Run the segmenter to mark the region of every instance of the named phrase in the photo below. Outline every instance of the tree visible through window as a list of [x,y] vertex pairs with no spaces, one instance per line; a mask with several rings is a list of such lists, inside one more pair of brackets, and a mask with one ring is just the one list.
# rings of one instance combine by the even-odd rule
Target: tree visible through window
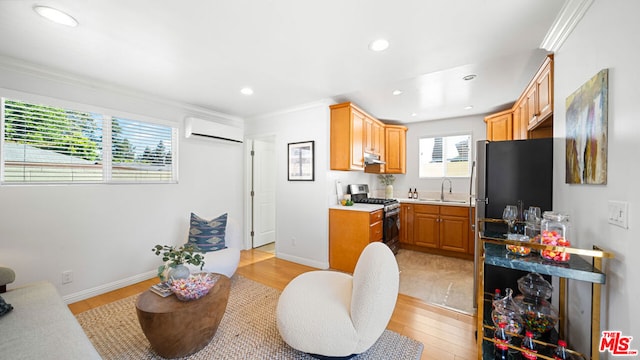
[[438,177],[470,177],[471,155],[470,149],[471,135],[466,135],[431,137],[419,138],[419,178]]
[[[113,117],[107,115],[36,104],[13,100],[3,99],[2,103],[4,135],[2,141],[3,160],[0,174],[4,183],[85,183],[118,181],[133,182],[164,182],[175,181],[172,157],[172,149],[177,129],[169,127]],[[109,153],[103,151],[110,148]],[[105,127],[105,122],[111,126]]]

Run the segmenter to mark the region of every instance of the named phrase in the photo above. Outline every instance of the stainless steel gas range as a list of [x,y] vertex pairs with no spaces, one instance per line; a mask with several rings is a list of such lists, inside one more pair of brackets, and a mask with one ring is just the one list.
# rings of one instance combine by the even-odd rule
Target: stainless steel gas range
[[394,254],[397,254],[399,247],[400,209],[400,204],[398,200],[394,199],[373,198],[369,197],[369,188],[367,184],[350,184],[347,189],[354,203],[359,203],[383,205],[384,216],[383,227],[383,242],[392,250]]

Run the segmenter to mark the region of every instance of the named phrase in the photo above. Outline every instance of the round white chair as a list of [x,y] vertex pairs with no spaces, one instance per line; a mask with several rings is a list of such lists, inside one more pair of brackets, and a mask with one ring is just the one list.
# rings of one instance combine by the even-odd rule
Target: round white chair
[[225,244],[227,248],[202,254],[205,262],[203,269],[201,271],[199,266],[187,265],[191,272],[203,271],[222,274],[230,278],[233,276],[239,264],[240,256],[240,252],[243,247],[242,244],[242,239],[240,230],[236,223],[232,219],[228,219],[227,222],[225,234]]
[[392,315],[397,299],[399,283],[399,272],[396,260],[391,250],[384,243],[376,242],[368,245],[361,253],[352,276],[348,274],[335,271],[312,271],[299,275],[286,286],[279,299],[276,312],[278,330],[284,341],[293,348],[320,358],[348,358],[368,350],[383,333]]

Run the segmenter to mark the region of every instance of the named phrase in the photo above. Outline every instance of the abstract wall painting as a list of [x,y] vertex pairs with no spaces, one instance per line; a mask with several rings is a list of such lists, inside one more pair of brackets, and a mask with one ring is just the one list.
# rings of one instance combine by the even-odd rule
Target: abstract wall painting
[[570,184],[594,184],[603,185],[607,183],[607,150],[608,136],[607,132],[608,120],[608,69],[603,69],[579,88],[566,99],[566,173],[565,183]]

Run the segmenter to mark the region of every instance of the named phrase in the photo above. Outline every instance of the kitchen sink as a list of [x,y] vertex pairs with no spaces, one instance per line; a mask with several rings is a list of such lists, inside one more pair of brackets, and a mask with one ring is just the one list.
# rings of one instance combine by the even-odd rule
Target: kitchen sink
[[443,203],[459,203],[463,204],[468,202],[464,200],[460,200],[448,199],[442,200],[438,198],[420,198],[417,200],[422,201],[436,202]]

